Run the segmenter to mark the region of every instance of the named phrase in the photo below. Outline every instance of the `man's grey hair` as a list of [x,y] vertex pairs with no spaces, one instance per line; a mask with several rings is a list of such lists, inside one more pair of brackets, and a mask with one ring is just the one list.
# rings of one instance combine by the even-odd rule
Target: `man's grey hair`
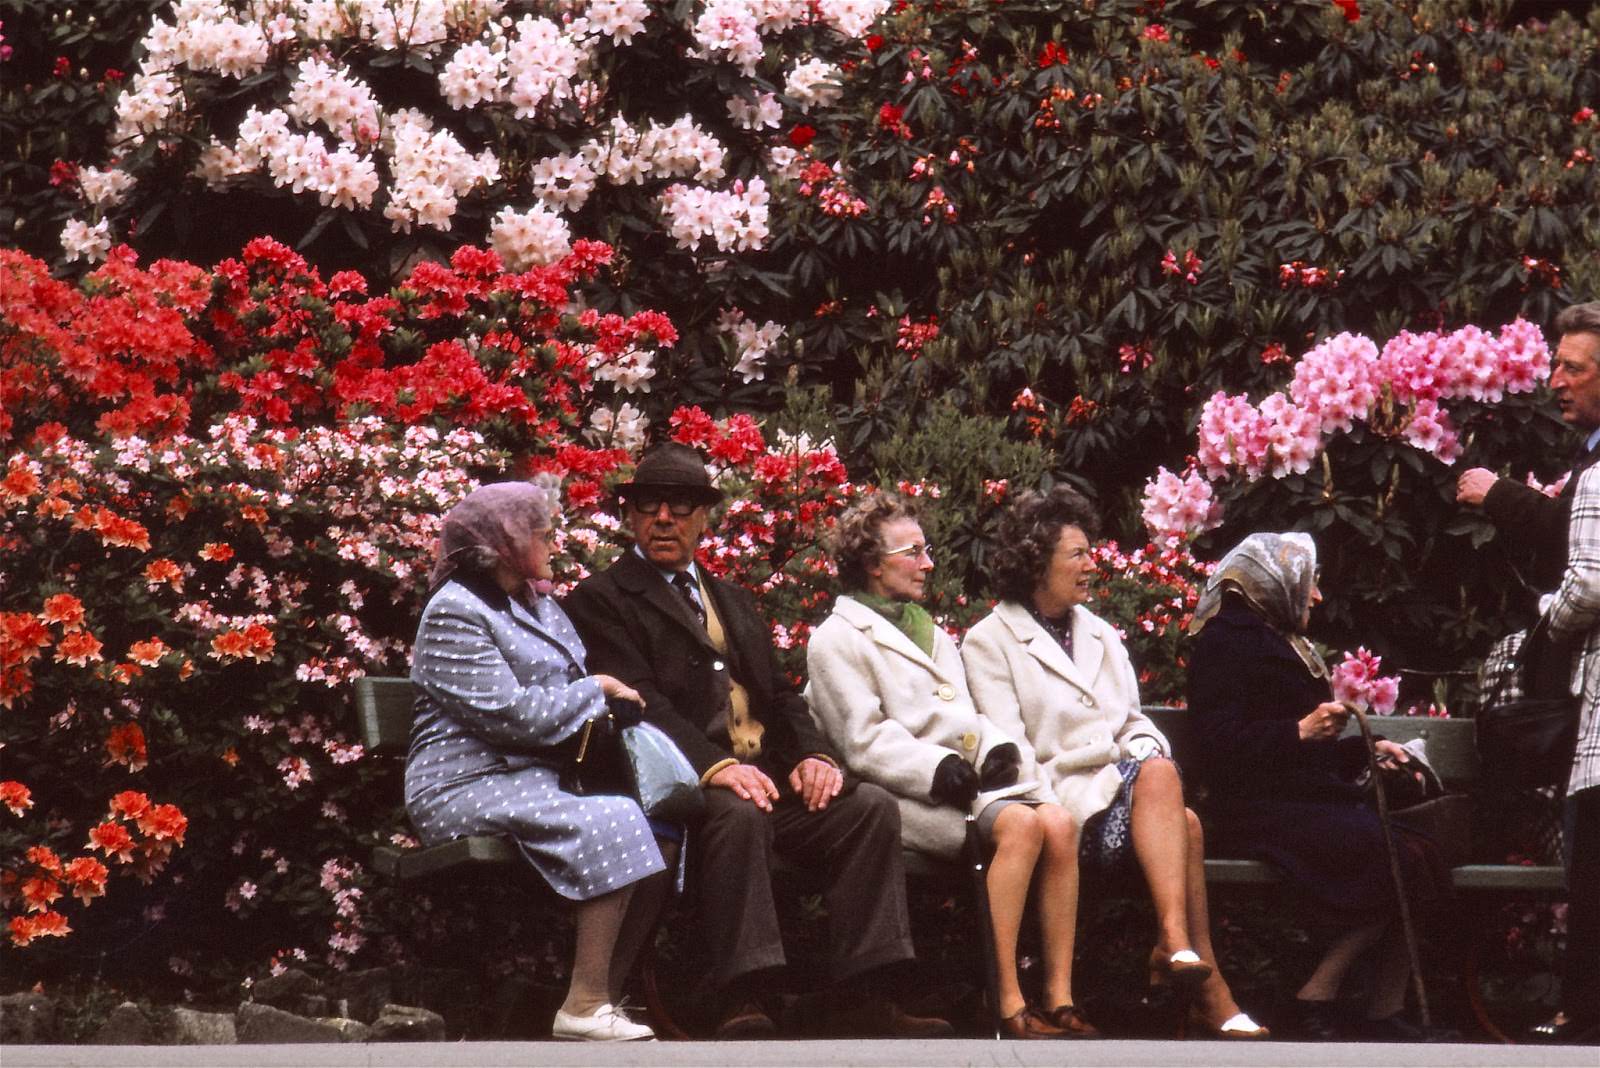
[[1574,333],[1588,333],[1600,335],[1600,300],[1572,305],[1562,310],[1554,319],[1554,328],[1558,335],[1563,336]]

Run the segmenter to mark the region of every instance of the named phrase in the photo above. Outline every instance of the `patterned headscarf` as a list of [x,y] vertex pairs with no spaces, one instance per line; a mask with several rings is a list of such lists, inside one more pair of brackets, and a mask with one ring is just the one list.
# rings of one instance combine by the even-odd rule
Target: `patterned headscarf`
[[1219,611],[1224,594],[1231,591],[1240,594],[1256,613],[1291,643],[1314,675],[1327,676],[1326,665],[1302,632],[1317,579],[1316,547],[1310,536],[1301,532],[1275,533],[1258,532],[1250,535],[1224,556],[1209,580],[1197,606],[1189,631],[1197,632]]
[[430,596],[458,571],[490,573],[500,561],[515,569],[521,566],[524,544],[536,532],[550,528],[559,508],[559,481],[552,475],[542,475],[531,481],[508,482],[485,485],[471,492],[446,515],[435,551],[435,562],[430,578]]

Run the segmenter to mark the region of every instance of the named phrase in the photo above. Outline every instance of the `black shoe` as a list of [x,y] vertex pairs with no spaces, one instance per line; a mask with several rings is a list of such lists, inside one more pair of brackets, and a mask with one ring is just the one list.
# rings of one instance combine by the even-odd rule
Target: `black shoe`
[[1333,1001],[1314,1001],[1296,998],[1284,1031],[1292,1038],[1308,1041],[1340,1041],[1346,1037],[1338,1004]]
[[1583,1044],[1600,1042],[1600,1019],[1592,1019],[1569,1016],[1565,1013],[1559,1013],[1553,1017],[1528,1029],[1524,1036],[1526,1042],[1540,1044]]
[[712,1037],[720,1041],[750,1041],[770,1038],[777,1034],[776,1024],[758,1003],[750,1001],[731,1006],[723,1015]]

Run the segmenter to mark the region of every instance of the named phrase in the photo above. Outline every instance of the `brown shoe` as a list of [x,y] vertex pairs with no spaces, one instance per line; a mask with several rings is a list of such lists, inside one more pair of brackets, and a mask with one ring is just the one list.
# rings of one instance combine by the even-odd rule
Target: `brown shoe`
[[1101,1033],[1084,1016],[1077,1006],[1070,1004],[1059,1006],[1044,1013],[1044,1018],[1062,1032],[1061,1038],[1101,1038]]
[[759,1040],[773,1037],[777,1032],[777,1027],[771,1017],[754,1000],[735,1005],[724,1015],[712,1035],[715,1040]]
[[831,1014],[829,1030],[835,1035],[862,1037],[887,1037],[909,1039],[949,1037],[955,1033],[948,1021],[938,1017],[913,1016],[905,1012],[896,1004],[885,999],[866,999],[849,1008],[836,1008]]
[[1014,1015],[1001,1019],[1000,1028],[1003,1037],[1021,1040],[1035,1040],[1052,1039],[1069,1037],[1068,1032],[1058,1027],[1038,1010],[1026,1005]]

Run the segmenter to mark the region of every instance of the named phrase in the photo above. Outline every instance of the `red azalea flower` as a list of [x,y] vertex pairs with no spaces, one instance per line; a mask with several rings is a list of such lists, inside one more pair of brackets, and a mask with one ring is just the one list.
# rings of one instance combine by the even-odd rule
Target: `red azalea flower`
[[803,149],[811,144],[815,137],[817,132],[815,128],[807,124],[800,124],[791,129],[788,135],[789,142],[795,149]]
[[1361,14],[1358,0],[1331,0],[1341,10],[1348,23],[1356,23],[1359,19]]
[[903,119],[904,111],[903,107],[888,103],[884,103],[879,109],[877,120],[879,126],[890,130],[898,129]]
[[884,38],[878,34],[871,34],[866,37],[864,44],[868,51],[874,53],[884,44]]

